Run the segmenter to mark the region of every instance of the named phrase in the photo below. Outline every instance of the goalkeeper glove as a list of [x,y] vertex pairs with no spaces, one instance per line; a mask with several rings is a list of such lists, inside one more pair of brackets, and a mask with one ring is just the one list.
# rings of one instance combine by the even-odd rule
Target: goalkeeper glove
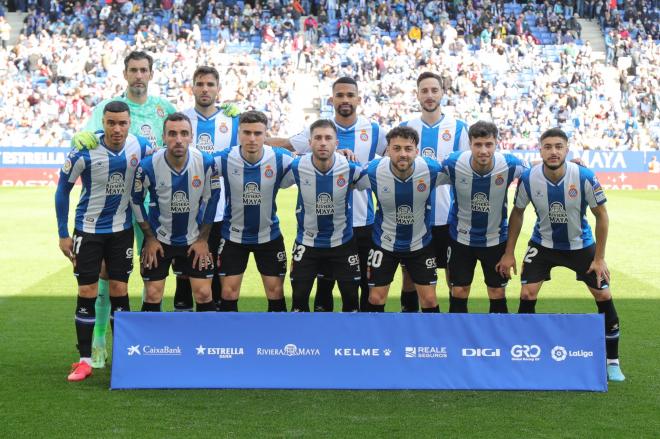
[[232,103],[223,103],[220,107],[220,109],[226,117],[234,117],[239,115],[240,114],[240,110],[238,106]]
[[72,146],[79,150],[79,151],[84,149],[91,150],[98,148],[99,143],[98,139],[94,133],[90,131],[82,131],[75,134],[72,139]]

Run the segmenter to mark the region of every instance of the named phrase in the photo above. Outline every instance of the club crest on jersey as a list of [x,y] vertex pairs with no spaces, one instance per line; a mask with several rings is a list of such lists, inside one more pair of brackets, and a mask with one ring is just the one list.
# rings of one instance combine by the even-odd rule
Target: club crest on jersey
[[159,105],[157,106],[156,107],[156,111],[157,115],[161,118],[165,117],[165,112],[163,108]]
[[403,225],[412,225],[414,222],[414,215],[410,206],[406,205],[402,205],[398,207],[396,214],[396,223]]
[[129,162],[131,167],[135,167],[137,166],[139,162],[136,155],[134,153],[132,156],[131,154],[130,162]]
[[564,224],[568,223],[568,217],[564,207],[561,202],[553,202],[549,208],[549,218],[551,223],[555,223]]
[[265,170],[264,172],[264,176],[267,178],[272,178],[274,174],[274,172],[270,165],[267,165]]
[[488,198],[486,194],[482,192],[478,192],[474,194],[472,199],[471,204],[472,211],[477,212],[490,213],[490,206]]
[[116,173],[111,174],[106,185],[106,195],[122,195],[124,192],[124,179],[121,173],[116,172]]
[[436,154],[434,149],[430,147],[426,147],[422,149],[422,157],[426,157],[428,158],[435,159],[436,158]]
[[327,193],[321,193],[317,195],[316,210],[316,216],[329,215],[334,215],[334,204],[331,195]]
[[497,186],[501,186],[504,182],[504,179],[501,173],[496,176],[495,183]]
[[62,172],[66,174],[70,174],[68,173],[70,172],[72,167],[72,163],[70,159],[67,158],[64,163],[62,168]]
[[426,191],[427,187],[427,186],[423,179],[418,180],[417,189],[418,192],[422,192]]
[[450,132],[449,130],[445,130],[442,134],[441,137],[443,140],[447,142],[451,140],[452,137]]
[[201,185],[201,180],[199,176],[195,175],[192,180],[192,186],[195,188],[199,188]]
[[576,198],[578,194],[578,192],[575,186],[576,185],[571,184],[568,191],[568,194],[570,198]]
[[221,123],[218,129],[222,134],[226,134],[228,132],[228,128],[226,124],[224,123],[225,122]]
[[200,150],[210,153],[213,152],[213,144],[211,138],[211,136],[207,133],[201,133],[198,137],[196,147]]
[[249,182],[244,186],[243,199],[243,205],[261,205],[261,196],[259,187],[256,182]]
[[337,186],[341,188],[345,186],[346,184],[346,180],[343,175],[340,174],[337,178],[336,182]]
[[367,130],[361,130],[360,136],[360,140],[365,141],[365,142],[369,140],[369,137],[366,131]]
[[171,213],[188,213],[190,210],[190,205],[187,194],[183,191],[177,191],[172,195],[171,206]]

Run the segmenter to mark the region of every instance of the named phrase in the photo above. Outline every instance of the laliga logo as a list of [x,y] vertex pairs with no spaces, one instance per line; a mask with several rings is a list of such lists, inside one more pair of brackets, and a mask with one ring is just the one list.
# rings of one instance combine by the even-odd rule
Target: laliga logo
[[540,361],[541,348],[537,345],[513,345],[510,352],[512,357],[512,361]]
[[565,360],[567,356],[567,352],[565,348],[562,346],[555,346],[551,351],[551,356],[555,361],[560,362]]
[[462,357],[500,357],[501,353],[499,347],[498,349],[484,348],[462,348]]

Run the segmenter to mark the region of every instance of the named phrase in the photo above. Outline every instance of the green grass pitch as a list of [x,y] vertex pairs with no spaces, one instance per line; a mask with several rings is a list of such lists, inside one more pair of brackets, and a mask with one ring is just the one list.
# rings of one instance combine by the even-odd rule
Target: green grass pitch
[[[610,231],[606,257],[612,274],[612,288],[621,321],[621,360],[627,382],[611,384],[608,393],[550,392],[393,391],[179,390],[147,391],[109,391],[110,369],[95,370],[92,377],[81,383],[67,383],[68,366],[77,359],[73,321],[76,289],[70,265],[58,250],[53,200],[54,188],[0,189],[0,210],[2,286],[0,294],[0,438],[82,437],[410,437],[649,438],[660,438],[660,324],[658,320],[660,300],[658,247],[660,242],[660,195],[656,192],[609,192]],[[541,292],[538,312],[595,312],[595,306],[585,287],[567,271],[558,268]],[[263,311],[267,305],[253,264],[245,276],[240,305],[242,310]],[[294,218],[295,188],[280,192],[279,210],[288,251],[295,235]],[[471,312],[486,312],[488,306],[481,278],[477,274],[470,303]],[[517,310],[519,283],[517,276],[508,287],[509,307]],[[133,309],[139,309],[140,278],[134,274],[130,284]],[[529,210],[518,249],[518,262],[533,222]],[[392,288],[388,311],[398,309],[399,275]],[[438,291],[442,312],[448,309],[446,287],[442,284]],[[164,303],[165,309],[171,309],[173,281],[169,282]],[[287,279],[285,286],[290,306],[290,287]]]

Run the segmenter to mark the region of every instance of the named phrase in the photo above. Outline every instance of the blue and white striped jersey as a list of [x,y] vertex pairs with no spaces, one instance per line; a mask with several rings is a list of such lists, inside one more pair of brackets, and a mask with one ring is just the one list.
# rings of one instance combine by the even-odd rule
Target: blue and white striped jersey
[[[419,149],[421,157],[428,157],[441,162],[449,156],[452,152],[469,150],[468,126],[464,121],[443,115],[441,119],[432,126],[422,121],[421,117],[402,123],[401,126],[408,126],[416,130],[420,137]],[[452,203],[450,190],[448,186],[442,186],[435,189],[431,204],[431,226],[441,226],[449,223],[449,211]]]
[[571,162],[566,162],[566,173],[563,179],[555,185],[545,177],[543,171],[543,165],[537,165],[526,171],[521,176],[516,195],[515,204],[517,208],[524,209],[528,203],[532,203],[538,217],[530,240],[544,247],[560,250],[575,250],[585,248],[595,244],[591,229],[586,218],[586,207],[594,208],[605,203],[606,199],[604,192],[593,171]]
[[103,131],[96,133],[100,143],[98,148],[91,150],[85,149],[80,151],[72,149],[61,170],[55,199],[59,234],[61,238],[69,236],[68,231],[69,194],[78,177],[82,178],[82,190],[76,210],[75,228],[83,232],[101,234],[123,231],[132,227],[132,217],[129,202],[134,176],[140,162],[146,155],[151,146],[147,139],[129,134],[122,150],[115,153],[105,146]]
[[508,236],[507,211],[508,213],[507,194],[508,187],[514,179],[520,177],[523,171],[529,167],[525,162],[510,154],[495,153],[493,158],[494,164],[492,170],[485,175],[481,175],[474,171],[471,165],[472,154],[470,150],[451,154],[443,163],[443,173],[449,177],[454,202],[451,207],[449,221],[449,233],[453,239],[462,244],[475,247],[491,247],[506,241]]
[[293,159],[292,155],[286,149],[263,146],[263,157],[256,163],[249,163],[242,158],[240,145],[213,154],[219,172],[224,182],[226,205],[223,224],[221,232],[223,238],[239,244],[259,244],[271,241],[280,236],[279,220],[276,214],[277,209],[275,199],[284,175],[288,170]]
[[[132,192],[132,208],[138,222],[148,221],[156,238],[164,244],[175,246],[184,246],[192,244],[199,236],[199,224],[212,224],[220,191],[220,181],[212,156],[190,147],[186,165],[181,172],[175,171],[166,160],[166,149],[162,149],[142,161],[136,174]],[[148,215],[144,206],[144,200],[148,192],[150,198]]]
[[[375,122],[370,121],[363,117],[358,117],[356,123],[349,127],[343,127],[335,121],[338,132],[338,149],[349,149],[355,154],[357,162],[364,163],[370,162],[378,155],[382,156],[387,148],[386,131]],[[374,208],[370,189],[365,191],[353,191],[353,227],[360,227],[373,224],[374,220]],[[311,148],[309,144],[310,133],[309,128],[289,139],[296,152],[302,154],[310,152]]]
[[375,159],[364,167],[355,188],[362,189],[371,189],[376,196],[378,204],[373,230],[373,240],[375,244],[386,250],[396,252],[409,252],[421,249],[429,244],[431,239],[430,226],[430,201],[433,188],[442,183],[438,177],[443,168],[435,161],[417,156],[414,162],[414,170],[411,176],[404,181],[397,178],[390,169],[391,162],[389,157]]
[[[192,124],[193,146],[202,151],[210,154],[221,151],[227,148],[238,145],[238,127],[239,117],[230,117],[225,115],[219,109],[211,117],[207,118],[202,115],[193,108],[183,111],[190,119]],[[214,221],[218,222],[223,221],[225,205],[225,193],[223,183],[221,179],[221,190]]]
[[351,204],[353,193],[352,186],[359,177],[361,168],[358,164],[350,162],[340,154],[334,153],[334,163],[331,169],[324,173],[320,171],[314,166],[311,152],[303,156],[297,158],[292,162],[290,171],[286,174],[282,182],[282,187],[288,187],[294,184],[298,185],[298,192],[296,212],[297,226],[297,234],[296,241],[302,245],[318,248],[326,248],[337,247],[350,241],[353,237],[352,210]]

